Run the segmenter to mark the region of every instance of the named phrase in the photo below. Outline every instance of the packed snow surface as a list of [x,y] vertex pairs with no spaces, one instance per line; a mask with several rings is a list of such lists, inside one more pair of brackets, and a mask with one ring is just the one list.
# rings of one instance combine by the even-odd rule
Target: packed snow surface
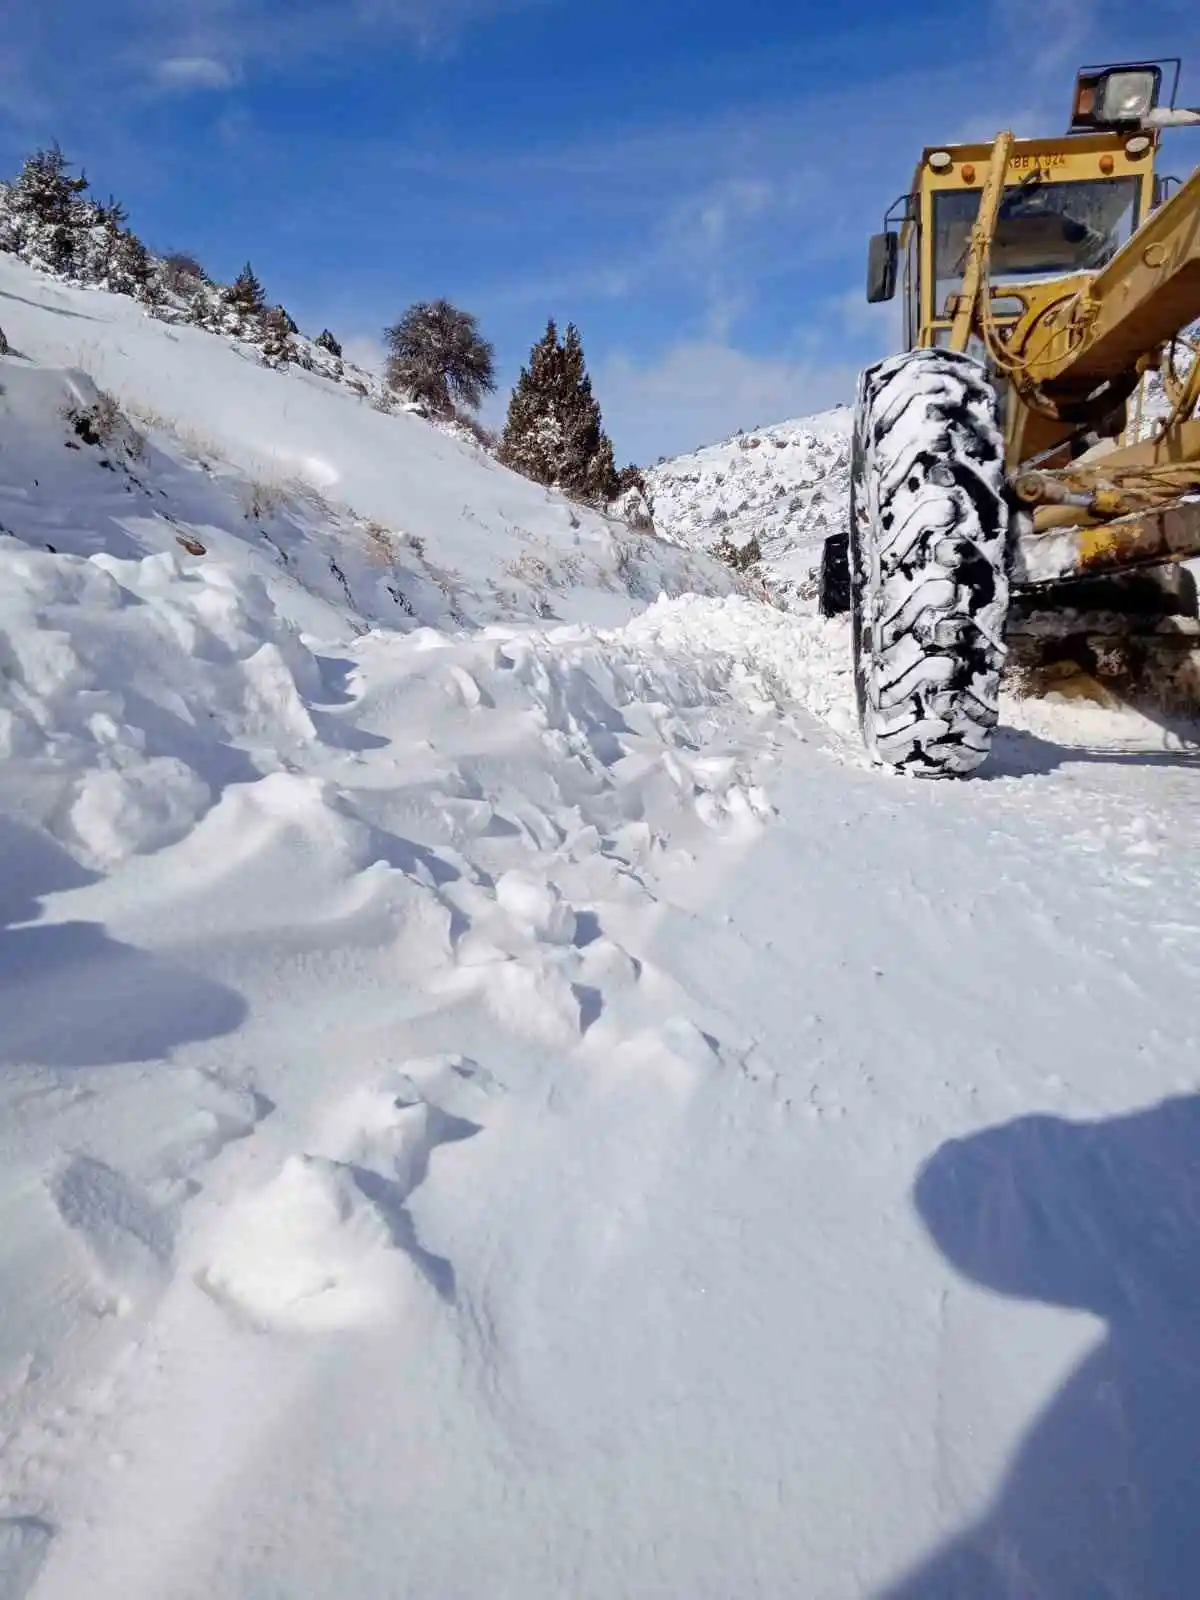
[[[1200,767],[1195,750],[1141,718],[1049,700],[1010,708],[986,777],[960,786],[911,784],[867,768],[854,741],[845,629],[731,594],[720,569],[545,496],[413,418],[381,416],[305,376],[262,372],[220,342],[164,347],[165,332],[106,295],[68,291],[0,261],[0,317],[18,354],[0,364],[0,1221],[0,1597],[15,1600],[247,1600],[253,1597],[964,1597],[1186,1596],[1200,1571],[1194,1500],[1200,1432],[1200,1103],[1194,989],[1200,950]],[[268,515],[233,510],[256,492],[249,444],[283,462],[324,461],[345,491],[318,504],[289,483]],[[66,414],[96,407],[96,383],[117,394],[139,433],[89,444]],[[370,561],[364,518],[424,542]],[[72,349],[75,315],[99,322],[91,387]],[[550,574],[504,578],[527,532]]]

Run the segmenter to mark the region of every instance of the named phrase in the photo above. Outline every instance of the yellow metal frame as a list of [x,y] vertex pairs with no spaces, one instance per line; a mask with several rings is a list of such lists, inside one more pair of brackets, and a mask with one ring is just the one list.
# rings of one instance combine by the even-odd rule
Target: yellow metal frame
[[[1030,537],[1043,540],[1066,528],[1074,540],[1067,565],[1076,572],[1120,569],[1200,554],[1200,365],[1184,380],[1165,383],[1170,409],[1151,440],[1139,444],[1127,426],[1127,402],[1149,371],[1159,368],[1177,336],[1200,312],[1200,169],[1169,199],[1155,206],[1156,133],[1105,132],[1021,141],[1001,132],[993,142],[928,147],[916,169],[902,235],[907,291],[916,265],[915,317],[906,314],[908,348],[939,346],[978,355],[994,371],[1004,402],[1006,462],[1016,494],[1027,503]],[[1002,196],[1035,172],[1047,185],[1134,179],[1138,200],[1131,236],[1099,270],[990,283],[990,261]],[[958,279],[936,304],[934,208],[942,194],[975,193],[979,201]]]
[[[1140,180],[1138,225],[1148,217],[1153,204],[1155,143],[1153,137],[1145,153],[1133,158],[1125,150],[1126,137],[1115,132],[1045,139],[1013,140],[1006,166],[1005,186],[1017,183],[1037,169],[1052,183],[1133,177]],[[934,197],[943,192],[982,191],[995,145],[991,142],[927,147],[915,172],[910,193],[917,195],[920,232],[920,315],[916,348],[935,345],[939,331],[948,338],[953,319],[934,306]],[[1079,287],[1091,280],[1088,273],[1074,279],[1032,280],[1002,287],[1003,298],[1021,300],[1027,311],[1038,310],[1063,295],[1069,284]],[[951,158],[948,169],[939,173],[929,166],[929,156],[944,150]]]

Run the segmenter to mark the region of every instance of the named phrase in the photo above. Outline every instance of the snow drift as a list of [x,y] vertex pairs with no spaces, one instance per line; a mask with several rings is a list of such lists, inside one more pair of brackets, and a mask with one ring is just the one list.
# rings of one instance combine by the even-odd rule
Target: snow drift
[[1188,752],[1070,752],[1049,723],[1002,733],[988,783],[929,792],[867,771],[853,741],[845,629],[747,600],[723,568],[546,495],[412,417],[379,415],[313,375],[266,372],[226,345],[0,261],[0,314],[18,353],[0,362],[0,1591],[16,1600],[240,1600],[244,1596],[933,1595],[1022,1572],[1047,1593],[1178,1593],[1195,1561],[1194,1519],[1169,1486],[1190,1483],[1197,1430],[1187,1263],[1194,1238],[1196,868],[1186,847],[1200,776]]

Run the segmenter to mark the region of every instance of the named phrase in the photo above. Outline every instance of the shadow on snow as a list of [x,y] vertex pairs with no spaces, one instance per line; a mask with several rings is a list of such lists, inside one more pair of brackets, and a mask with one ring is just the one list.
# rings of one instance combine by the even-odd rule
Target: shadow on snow
[[85,886],[96,879],[44,833],[8,818],[0,820],[0,1063],[73,1068],[157,1059],[184,1044],[232,1032],[248,1014],[245,1002],[235,991],[159,956],[111,938],[102,925],[86,921],[36,923],[41,895]]
[[[972,781],[1050,773],[1061,767],[1077,764],[1093,764],[1119,766],[1191,768],[1200,771],[1200,744],[1190,744],[1180,749],[1148,749],[1060,745],[1023,730],[1001,727],[996,733],[991,758]],[[1197,730],[1194,724],[1185,729],[1167,729],[1182,738],[1195,739]]]
[[1200,1098],[1187,1095],[1139,1113],[1090,1124],[1034,1115],[942,1146],[917,1176],[914,1203],[932,1238],[959,1273],[1001,1294],[1091,1312],[1108,1322],[1108,1338],[1081,1365],[1033,1425],[986,1514],[914,1574],[886,1591],[887,1600],[1095,1600],[1105,1596],[1173,1600],[1200,1590]]

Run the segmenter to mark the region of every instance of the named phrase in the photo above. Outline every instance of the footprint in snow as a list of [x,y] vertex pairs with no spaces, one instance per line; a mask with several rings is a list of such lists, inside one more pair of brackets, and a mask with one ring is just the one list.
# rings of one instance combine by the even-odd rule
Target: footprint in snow
[[102,1308],[126,1314],[134,1298],[162,1283],[169,1273],[174,1249],[174,1223],[170,1215],[155,1205],[143,1189],[119,1171],[85,1154],[69,1158],[48,1180],[48,1189],[63,1223],[80,1237],[101,1286],[113,1296]]
[[0,1600],[23,1600],[30,1594],[46,1559],[56,1529],[37,1516],[0,1517]]

